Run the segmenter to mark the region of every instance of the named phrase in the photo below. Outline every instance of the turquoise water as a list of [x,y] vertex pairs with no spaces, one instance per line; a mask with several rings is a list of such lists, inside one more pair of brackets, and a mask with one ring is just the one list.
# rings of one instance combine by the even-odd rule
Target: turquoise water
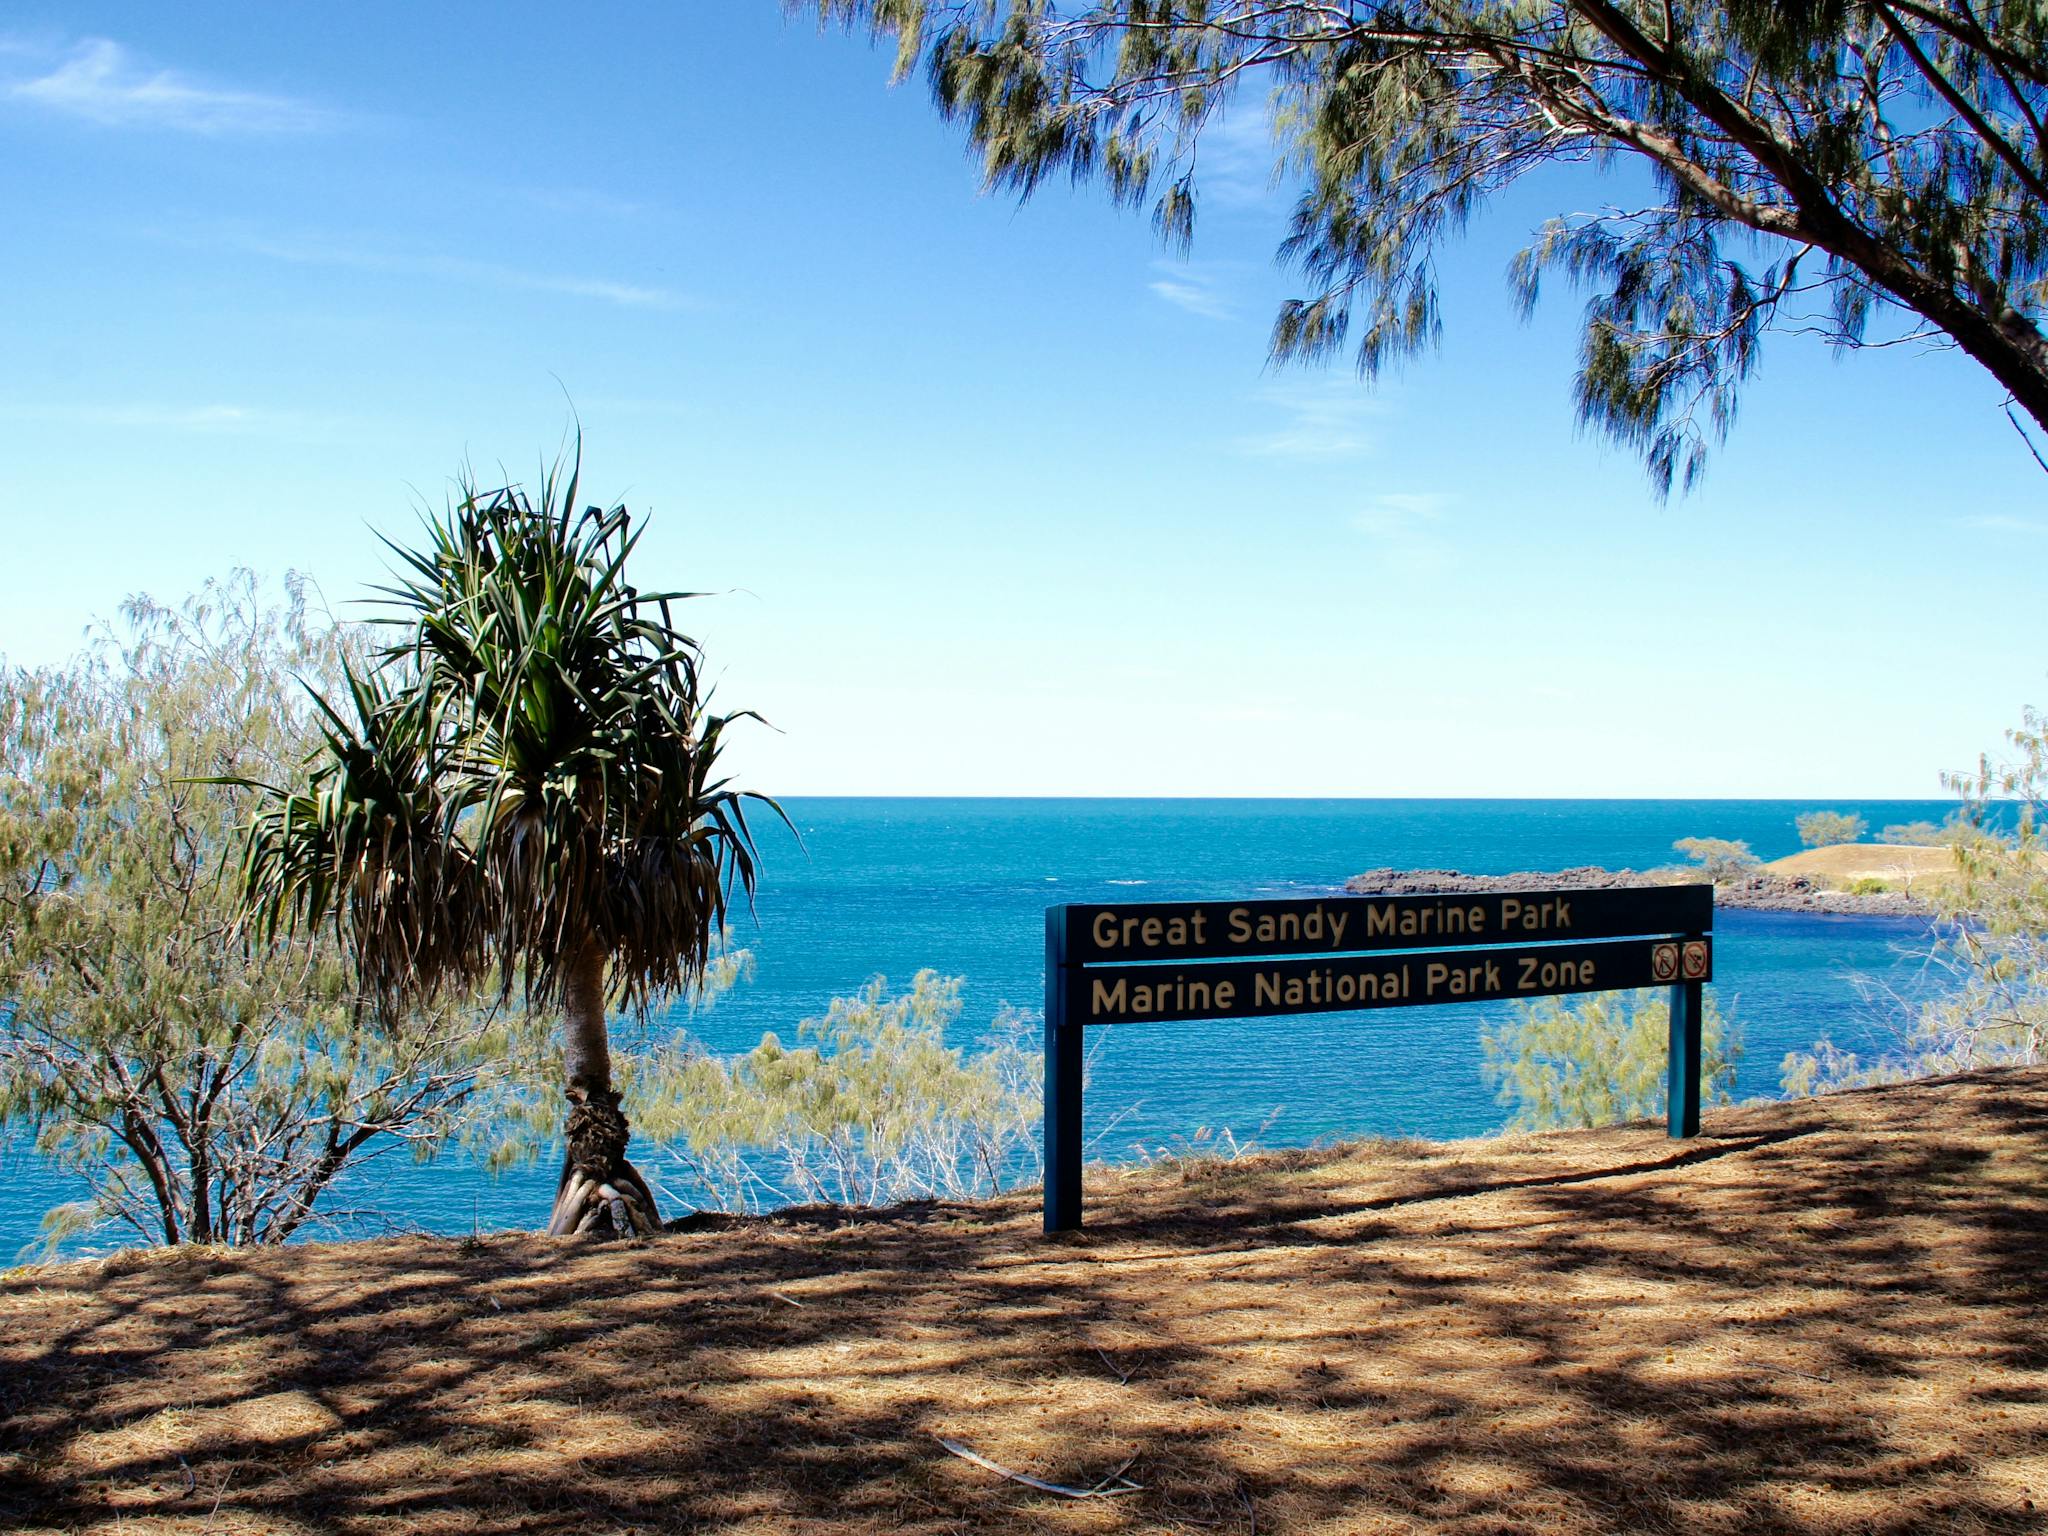
[[[804,846],[762,817],[765,869],[755,915],[741,917],[734,939],[756,955],[756,976],[690,1025],[711,1050],[742,1050],[770,1028],[789,1038],[796,1023],[879,972],[902,984],[921,966],[965,977],[964,1040],[984,1032],[1002,1003],[1040,1006],[1044,908],[1051,903],[1300,895],[1328,891],[1370,866],[1447,867],[1488,874],[1592,864],[1645,867],[1671,861],[1672,840],[1693,834],[1744,839],[1766,860],[1799,848],[1792,818],[1815,801],[1366,801],[859,799],[809,798],[787,802]],[[1482,1006],[1098,1030],[1087,1112],[1097,1155],[1118,1159],[1208,1126],[1282,1146],[1369,1133],[1452,1137],[1495,1130],[1506,1116],[1480,1078],[1479,1027],[1494,1013]],[[1745,1031],[1740,1096],[1776,1094],[1781,1056],[1824,1033],[1851,1047],[1879,1037],[1889,1018],[1866,994],[1873,984],[1909,992],[1932,985],[1914,954],[1927,938],[1922,922],[1728,912],[1718,915],[1715,993]],[[540,1165],[496,1178],[451,1161],[423,1168],[393,1159],[372,1166],[354,1197],[373,1199],[397,1225],[448,1231],[530,1225],[544,1216],[555,1169]],[[42,1210],[73,1191],[17,1148],[0,1173],[0,1261],[33,1240]],[[1828,803],[1864,814],[1871,826],[1944,816],[1948,802]]]

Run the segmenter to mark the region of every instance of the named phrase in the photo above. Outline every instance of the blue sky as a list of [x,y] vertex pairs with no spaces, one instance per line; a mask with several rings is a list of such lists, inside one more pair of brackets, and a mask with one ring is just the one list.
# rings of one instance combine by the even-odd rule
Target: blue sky
[[1701,491],[1660,505],[1633,459],[1575,431],[1568,402],[1578,299],[1557,291],[1530,326],[1516,321],[1500,277],[1538,219],[1618,195],[1591,175],[1522,188],[1446,259],[1446,346],[1368,390],[1350,372],[1267,369],[1285,199],[1266,188],[1257,114],[1246,107],[1215,148],[1192,260],[1169,259],[1143,218],[1061,185],[1025,205],[985,194],[958,138],[868,45],[739,2],[662,7],[13,6],[0,42],[0,655],[53,661],[135,590],[172,598],[235,566],[308,572],[338,606],[381,573],[373,528],[402,533],[464,459],[531,475],[581,414],[589,490],[652,511],[644,578],[717,593],[693,612],[727,702],[775,722],[734,747],[737,771],[776,793],[1927,795],[2048,693],[2048,480],[2023,453],[1989,380],[1960,358],[1896,350],[1840,360],[1797,338],[1774,344]]

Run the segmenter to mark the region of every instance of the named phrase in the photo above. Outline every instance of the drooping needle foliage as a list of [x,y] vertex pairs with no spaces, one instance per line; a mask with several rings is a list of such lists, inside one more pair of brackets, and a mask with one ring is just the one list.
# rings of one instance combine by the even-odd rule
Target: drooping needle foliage
[[1945,829],[1928,828],[1929,840],[1947,843],[1954,861],[1952,876],[1928,886],[1939,920],[1929,958],[1932,971],[1951,983],[1930,999],[1900,1000],[1893,1014],[1903,1023],[1889,1049],[1858,1054],[1823,1038],[1809,1051],[1790,1052],[1783,1060],[1783,1084],[1789,1094],[1830,1091],[1992,1066],[2033,1066],[2048,1060],[2048,800],[2048,718],[2029,709],[2021,726],[2006,733],[2010,752],[2001,759],[1985,754],[1973,772],[1946,776],[1961,798],[1959,813]]
[[795,1201],[870,1206],[920,1198],[975,1199],[998,1192],[1039,1173],[1035,1133],[1041,1111],[1042,1057],[1028,1039],[1033,1019],[1005,1008],[978,1051],[946,1044],[961,1009],[961,979],[918,971],[908,992],[892,996],[879,976],[853,997],[834,997],[825,1016],[799,1022],[797,1046],[788,1047],[771,1032],[749,1053],[720,1059],[683,1040],[636,1059],[630,1092],[639,1124],[667,1146],[678,1172],[724,1210],[748,1210]]
[[962,123],[992,182],[1027,193],[1055,174],[1102,181],[1118,201],[1151,202],[1158,228],[1177,244],[1191,237],[1201,188],[1201,142],[1226,111],[1271,117],[1281,175],[1299,194],[1282,250],[1307,286],[1280,309],[1272,339],[1278,357],[1316,356],[1350,344],[1369,373],[1435,340],[1441,320],[1438,262],[1448,242],[1498,193],[1561,165],[1635,167],[1611,206],[1549,220],[1511,268],[1511,283],[1526,306],[1553,273],[1587,290],[1576,401],[1581,419],[1642,454],[1658,487],[1696,477],[1770,331],[1815,333],[1842,349],[1911,341],[1960,349],[1985,369],[2035,425],[2048,428],[2048,133],[2048,9],[2036,0],[1694,0],[785,0],[792,7],[894,37],[900,74],[922,66],[941,112]]
[[[1602,993],[1517,1004],[1511,1016],[1482,1027],[1483,1073],[1502,1103],[1514,1106],[1510,1127],[1521,1129],[1593,1127],[1656,1115],[1665,1109],[1670,1003],[1664,991],[1646,989],[1631,993]],[[1706,995],[1702,1025],[1701,1095],[1707,1103],[1729,1103],[1742,1050],[1740,1033],[1721,1012],[1712,993]]]
[[315,1225],[344,1226],[377,1214],[350,1206],[350,1171],[367,1159],[402,1148],[422,1158],[455,1143],[494,1155],[516,1154],[529,1139],[515,1112],[540,1069],[547,1036],[524,1011],[456,992],[408,1011],[386,1029],[330,931],[256,938],[236,932],[233,877],[238,833],[252,810],[248,782],[286,772],[317,738],[301,677],[325,687],[338,680],[349,634],[310,622],[298,586],[282,610],[263,605],[245,572],[174,609],[137,597],[117,628],[69,664],[34,670],[0,668],[0,1131],[19,1131],[82,1192],[45,1221],[53,1243],[107,1226],[151,1242],[278,1243]]

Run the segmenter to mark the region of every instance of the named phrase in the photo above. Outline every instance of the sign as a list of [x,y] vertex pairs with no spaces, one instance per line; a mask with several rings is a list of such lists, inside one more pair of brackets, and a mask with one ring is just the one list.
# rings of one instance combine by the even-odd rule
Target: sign
[[1701,988],[1712,974],[1712,886],[1692,886],[1320,898],[1305,900],[1059,906],[1047,909],[1045,1153],[1045,1226],[1048,1233],[1080,1226],[1082,1029],[1092,1026],[1278,1016],[1519,999],[1664,985],[1672,988],[1669,1120],[1673,1137],[1698,1133]]

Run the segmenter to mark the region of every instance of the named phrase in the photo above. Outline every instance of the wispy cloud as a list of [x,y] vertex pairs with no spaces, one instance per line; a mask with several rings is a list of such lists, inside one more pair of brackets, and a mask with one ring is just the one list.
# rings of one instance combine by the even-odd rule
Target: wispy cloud
[[1237,102],[1232,109],[1205,126],[1198,151],[1199,194],[1209,202],[1232,207],[1263,205],[1280,194],[1284,179],[1279,169],[1284,148],[1270,103]]
[[1404,536],[1435,522],[1448,500],[1439,493],[1378,493],[1368,504],[1353,515],[1354,526],[1373,537],[1384,538]]
[[1384,413],[1384,406],[1352,378],[1333,378],[1271,387],[1261,392],[1260,399],[1280,416],[1273,429],[1236,440],[1237,451],[1255,456],[1315,461],[1356,457],[1370,451],[1376,445],[1367,423]]
[[646,201],[622,197],[593,188],[530,187],[521,189],[520,194],[526,201],[549,211],[575,217],[591,217],[622,220],[636,220],[660,211],[658,205]]
[[82,42],[45,74],[8,84],[8,97],[49,111],[110,127],[138,127],[209,135],[313,132],[338,125],[344,119],[337,113],[302,99],[206,85],[172,70],[147,68],[119,43],[99,37]]
[[1374,545],[1383,559],[1413,571],[1441,564],[1450,547],[1436,532],[1438,522],[1450,499],[1437,493],[1390,492],[1377,494],[1351,515],[1351,525]]
[[647,396],[605,396],[587,397],[576,395],[573,402],[579,410],[598,415],[640,415],[662,417],[678,417],[695,416],[703,410],[703,402],[675,397]]
[[1154,270],[1161,275],[1147,286],[1155,296],[1189,313],[1206,318],[1220,320],[1232,318],[1236,308],[1224,292],[1221,275],[1214,267],[1180,263],[1154,262]]
[[324,436],[345,425],[339,417],[221,403],[174,405],[155,402],[94,403],[0,402],[0,419],[59,426],[172,432],[184,434],[259,435],[302,437]]
[[2048,534],[2048,521],[2007,514],[1973,514],[1955,520],[1964,528],[1982,532],[2019,534],[2036,536]]
[[635,308],[670,310],[699,307],[690,297],[666,288],[628,283],[593,276],[544,272],[465,256],[383,247],[367,242],[321,236],[276,236],[229,228],[199,237],[195,243],[216,245],[287,263],[335,267],[368,272],[424,276],[514,290],[557,294]]

